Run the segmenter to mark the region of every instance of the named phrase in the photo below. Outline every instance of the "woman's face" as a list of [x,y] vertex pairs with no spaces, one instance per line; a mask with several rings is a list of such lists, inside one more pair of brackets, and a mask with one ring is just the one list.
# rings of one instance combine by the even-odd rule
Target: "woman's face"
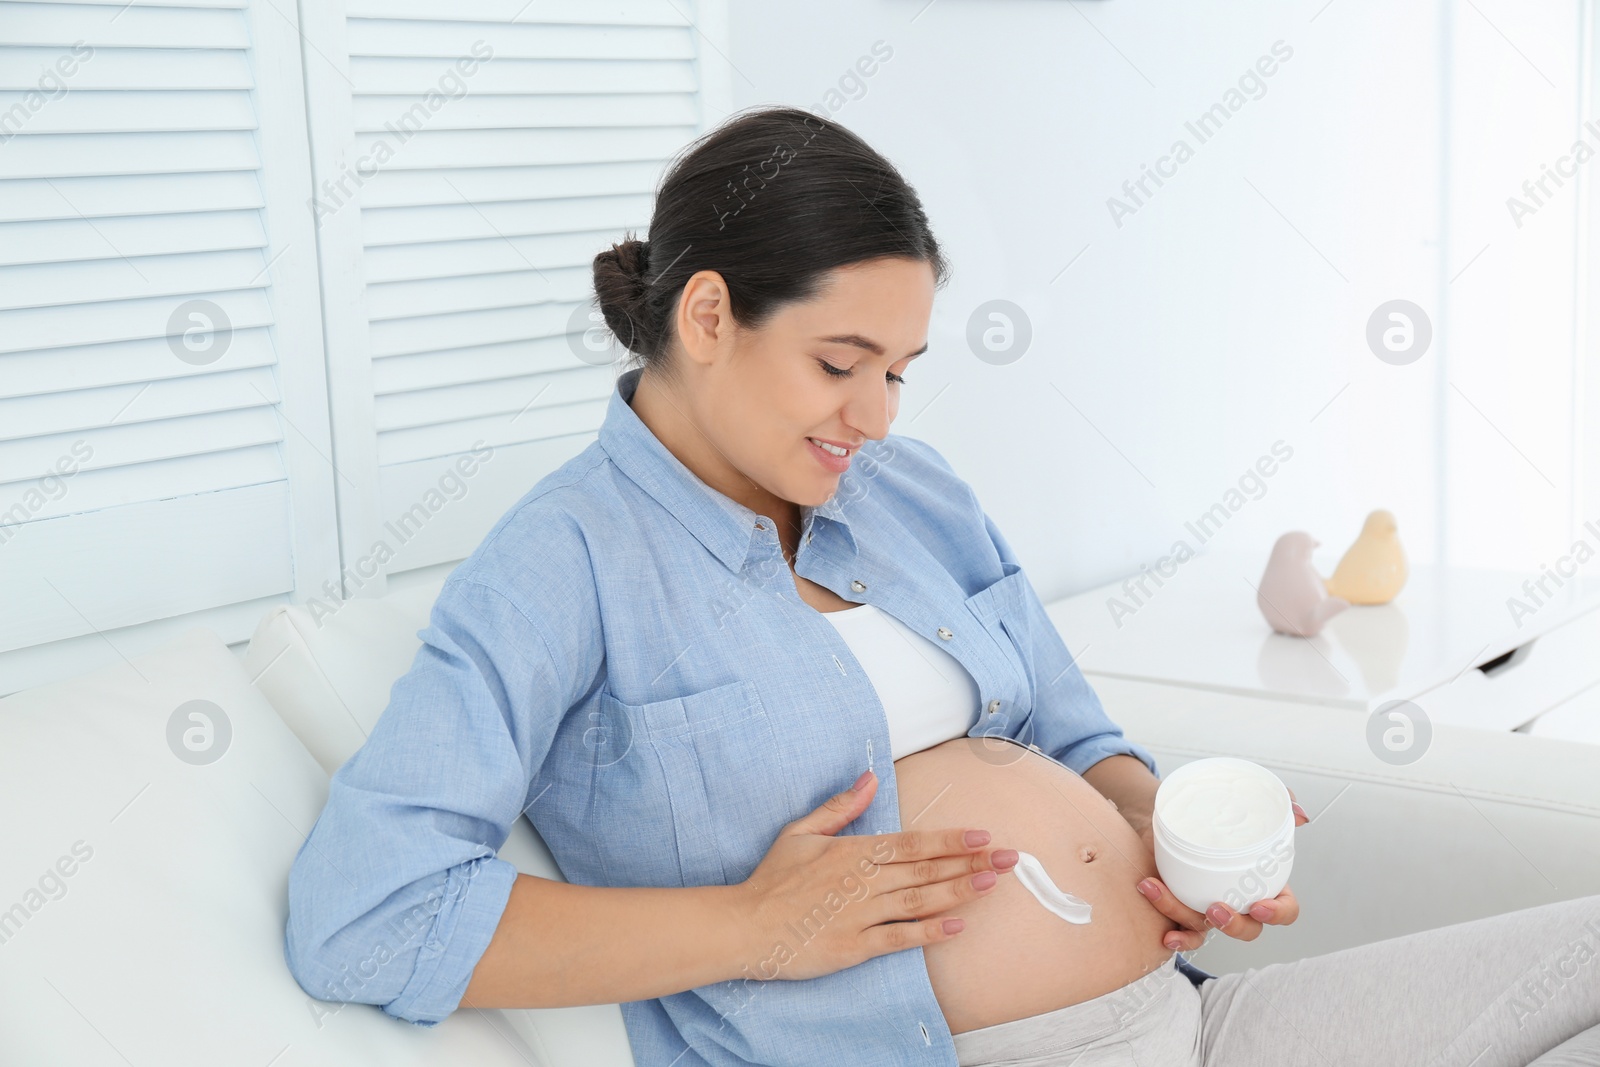
[[[679,365],[685,380],[678,392],[703,441],[682,441],[697,462],[684,461],[708,484],[759,512],[771,515],[761,492],[798,505],[819,505],[833,495],[840,477],[866,440],[884,438],[898,412],[903,378],[914,358],[926,348],[934,291],[933,269],[926,261],[886,257],[834,270],[819,297],[781,308],[761,330],[741,330],[732,323],[725,281],[715,271],[701,271],[688,280],[678,311]],[[848,457],[831,456],[815,441],[848,448]]]

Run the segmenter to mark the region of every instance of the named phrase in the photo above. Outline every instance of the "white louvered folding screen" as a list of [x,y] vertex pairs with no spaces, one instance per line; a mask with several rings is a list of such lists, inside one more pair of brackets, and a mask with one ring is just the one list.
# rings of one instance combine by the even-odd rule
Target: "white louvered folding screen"
[[[470,552],[497,517],[535,482],[592,440],[614,383],[615,368],[591,365],[575,354],[570,332],[589,302],[592,256],[628,229],[646,232],[655,184],[670,157],[721,116],[719,87],[707,102],[702,34],[693,5],[680,1],[494,0],[351,0],[342,17],[325,13],[306,32],[329,61],[307,69],[315,109],[312,129],[334,402],[336,454],[342,471],[363,471],[379,489],[375,498],[340,505],[347,581],[367,592],[382,588],[383,576],[366,585],[370,569],[394,574],[458,560]],[[465,454],[469,475],[441,484]],[[374,558],[367,571],[350,571],[351,560]]]
[[202,623],[240,641],[271,602],[314,590],[338,573],[331,459],[313,226],[303,205],[311,190],[295,6],[268,7],[268,0],[191,0],[171,6],[82,3],[17,3],[0,1],[0,692],[136,652],[179,624]]

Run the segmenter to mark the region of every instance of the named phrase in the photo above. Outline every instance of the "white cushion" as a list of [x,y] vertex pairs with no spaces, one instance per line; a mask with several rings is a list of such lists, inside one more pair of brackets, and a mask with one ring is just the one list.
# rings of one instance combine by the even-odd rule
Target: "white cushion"
[[272,608],[259,622],[244,659],[247,673],[330,776],[361,746],[387,705],[392,684],[409,668],[420,643],[417,633],[424,627],[443,583],[439,581],[379,598],[351,599],[326,612],[314,601],[311,608],[283,606]]
[[[319,606],[274,607],[259,623],[245,657],[245,671],[330,775],[360,747],[386,707],[393,684],[409,668],[421,643],[418,633],[424,628],[443,579],[378,598],[349,600],[328,613]],[[570,1008],[508,1011],[543,1052],[544,1064],[631,1067],[633,1059],[618,1005],[599,1005]],[[526,816],[518,819],[497,854],[524,873],[559,881],[566,880]]]
[[[538,1061],[540,1044],[518,1012],[459,1010],[434,1029],[411,1026],[367,1005],[317,1002],[298,987],[284,960],[287,881],[292,861],[326,800],[327,776],[251,683],[236,657],[210,631],[196,630],[133,661],[0,700],[0,807],[6,822],[5,848],[0,849],[0,1000],[0,1062],[98,1064],[292,1063],[342,1065],[525,1064]],[[228,725],[210,735],[215,762],[188,763],[169,742],[175,711],[192,701],[209,701],[211,721]]]

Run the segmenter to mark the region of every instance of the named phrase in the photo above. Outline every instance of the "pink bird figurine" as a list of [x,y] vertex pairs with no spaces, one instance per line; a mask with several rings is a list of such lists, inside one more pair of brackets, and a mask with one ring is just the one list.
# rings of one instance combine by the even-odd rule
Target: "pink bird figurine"
[[1257,605],[1275,632],[1310,638],[1319,634],[1328,620],[1350,606],[1348,601],[1328,594],[1323,581],[1312,564],[1312,550],[1321,544],[1304,531],[1291,531],[1281,536],[1274,546],[1258,588]]

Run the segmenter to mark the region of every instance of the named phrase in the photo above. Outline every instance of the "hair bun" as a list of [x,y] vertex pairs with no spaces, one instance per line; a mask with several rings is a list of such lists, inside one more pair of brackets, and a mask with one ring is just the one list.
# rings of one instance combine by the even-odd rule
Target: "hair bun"
[[645,284],[645,276],[649,267],[649,242],[633,238],[629,238],[616,246],[619,265],[626,274],[637,279],[642,289]]
[[649,286],[645,276],[649,266],[648,242],[629,236],[596,255],[593,264],[593,281],[599,307],[607,326],[623,347],[645,356],[653,354],[655,341],[649,330],[651,315],[648,308]]

